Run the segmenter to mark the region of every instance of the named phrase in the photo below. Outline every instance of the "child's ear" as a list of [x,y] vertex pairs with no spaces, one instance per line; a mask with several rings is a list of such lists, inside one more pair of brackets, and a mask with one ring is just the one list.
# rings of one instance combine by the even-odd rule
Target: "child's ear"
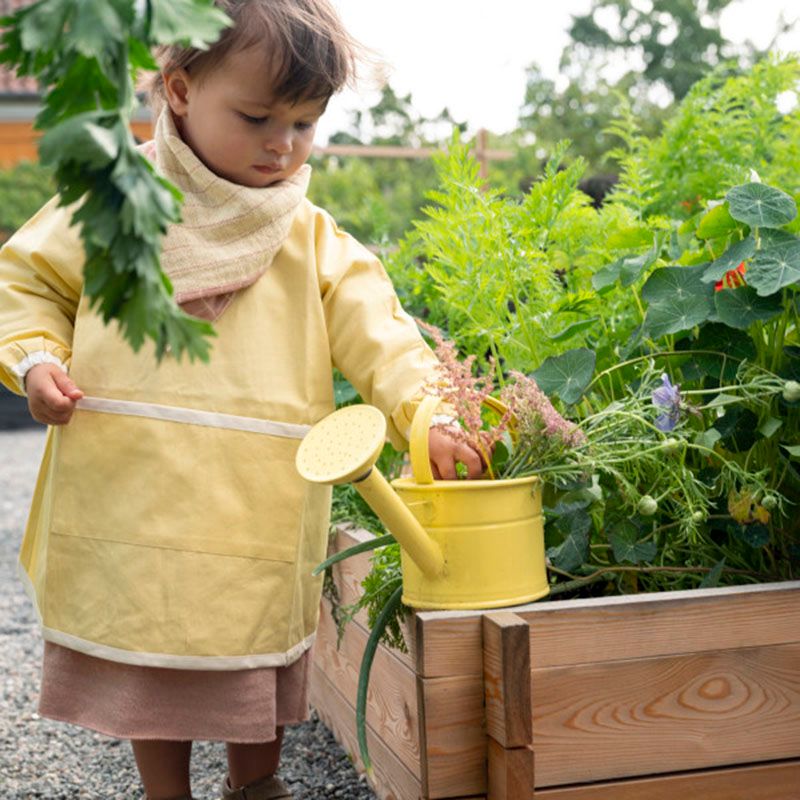
[[184,116],[188,113],[189,81],[189,77],[185,70],[178,69],[174,71],[163,75],[164,87],[167,101],[173,113],[179,117]]

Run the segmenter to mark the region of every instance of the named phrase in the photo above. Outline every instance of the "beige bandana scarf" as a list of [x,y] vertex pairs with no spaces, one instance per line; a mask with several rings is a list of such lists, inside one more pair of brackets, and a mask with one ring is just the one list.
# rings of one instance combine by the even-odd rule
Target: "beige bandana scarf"
[[231,183],[210,171],[179,136],[169,109],[165,109],[158,118],[154,140],[143,145],[141,150],[155,165],[159,173],[178,187],[185,197],[181,210],[182,222],[169,227],[163,242],[161,266],[173,284],[176,302],[190,315],[215,321],[230,304],[238,291],[251,285],[263,275],[286,240],[297,208],[305,196],[312,171],[306,164],[292,176],[269,187],[253,188]]

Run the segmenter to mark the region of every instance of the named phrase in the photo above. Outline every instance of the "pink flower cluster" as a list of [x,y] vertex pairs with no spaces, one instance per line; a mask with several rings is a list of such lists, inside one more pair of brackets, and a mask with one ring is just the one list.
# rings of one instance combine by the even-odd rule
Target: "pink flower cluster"
[[461,423],[463,429],[444,428],[448,435],[463,439],[481,453],[487,463],[493,447],[510,428],[516,443],[515,451],[524,452],[527,463],[544,463],[552,455],[585,443],[586,437],[575,425],[562,417],[534,380],[517,371],[510,372],[512,380],[501,390],[500,399],[507,409],[499,421],[486,431],[481,408],[494,391],[495,363],[490,361],[490,370],[484,375],[474,375],[475,356],[471,355],[460,361],[454,343],[446,340],[438,329],[425,323],[418,322],[435,342],[435,352],[439,360],[438,381],[435,385],[428,387],[428,391],[441,397]]
[[535,380],[517,371],[510,371],[513,382],[504,387],[501,393],[501,400],[510,410],[516,421],[516,432],[522,442],[537,437],[552,439],[566,447],[574,447],[586,442],[586,437],[574,424],[563,418],[553,406],[546,394],[541,390]]
[[453,415],[459,419],[462,427],[460,431],[449,427],[443,428],[449,435],[465,439],[467,443],[474,447],[486,457],[495,443],[501,438],[508,425],[510,413],[505,414],[496,426],[489,430],[485,430],[482,415],[483,402],[494,392],[494,382],[495,364],[490,362],[490,371],[481,377],[473,374],[475,356],[471,355],[460,362],[454,343],[444,339],[438,328],[417,320],[420,327],[430,335],[435,344],[435,352],[439,362],[437,383],[427,388],[429,392],[438,396],[449,406]]

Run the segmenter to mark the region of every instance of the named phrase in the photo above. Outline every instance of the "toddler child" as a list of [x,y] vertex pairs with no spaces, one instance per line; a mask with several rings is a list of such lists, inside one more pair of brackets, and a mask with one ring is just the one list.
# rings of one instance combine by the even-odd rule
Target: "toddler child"
[[[26,395],[32,417],[51,426],[20,556],[21,574],[39,615],[45,641],[39,713],[130,741],[148,799],[189,798],[192,740],[226,741],[229,772],[221,796],[248,800],[292,797],[276,773],[284,726],[307,719],[307,689],[322,579],[310,573],[325,556],[331,490],[304,482],[293,467],[297,445],[310,426],[334,409],[331,366],[339,367],[365,399],[387,414],[391,442],[402,448],[422,385],[434,374],[435,358],[400,305],[380,262],[305,198],[315,126],[330,97],[351,79],[357,50],[327,0],[219,0],[234,23],[209,50],[166,48],[152,93],[161,107],[153,139],[142,151],[183,194],[182,223],[171,226],[163,242],[162,266],[174,285],[177,302],[191,314],[216,321],[210,364],[155,360],[152,346],[133,353],[114,327],[105,327],[82,293],[83,250],[70,214],[55,198],[11,238],[0,253],[0,381]],[[475,478],[483,470],[478,454],[435,430],[430,433],[431,457],[437,476],[451,479],[460,460]]]

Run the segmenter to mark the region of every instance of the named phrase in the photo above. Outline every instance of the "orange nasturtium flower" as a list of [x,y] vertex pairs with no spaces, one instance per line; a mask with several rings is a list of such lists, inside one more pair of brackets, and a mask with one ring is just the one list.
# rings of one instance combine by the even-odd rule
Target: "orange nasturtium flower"
[[744,277],[746,270],[745,262],[741,262],[736,269],[727,271],[723,278],[715,283],[715,291],[720,291],[726,288],[737,288],[746,284]]

